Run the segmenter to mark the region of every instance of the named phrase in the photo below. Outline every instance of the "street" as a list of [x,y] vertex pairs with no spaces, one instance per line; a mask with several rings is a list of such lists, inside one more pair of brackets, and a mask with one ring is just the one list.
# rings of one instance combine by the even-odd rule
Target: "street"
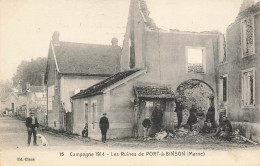
[[1,150],[6,150],[30,148],[34,148],[55,149],[55,150],[62,149],[89,149],[89,147],[96,149],[126,149],[167,149],[171,148],[178,149],[202,149],[225,150],[245,148],[257,148],[260,146],[255,146],[248,143],[240,143],[217,140],[207,135],[202,135],[198,134],[197,136],[191,135],[192,136],[170,138],[159,141],[155,140],[144,141],[141,139],[128,138],[124,139],[119,139],[109,140],[105,144],[98,140],[94,140],[82,137],[77,135],[59,134],[48,131],[44,131],[38,130],[38,133],[44,135],[50,145],[48,147],[34,146],[27,147],[27,132],[25,122],[9,117],[0,117],[0,144]]
[[[7,117],[1,117],[0,122],[0,145],[1,149],[7,149],[22,148],[27,147],[27,130],[24,121],[21,121],[13,118]],[[72,145],[75,146],[80,145],[84,145],[84,142],[78,140],[67,137],[60,137],[62,136],[47,133],[43,133],[43,132],[39,130],[38,133],[44,135],[48,141],[50,147],[51,146],[68,146]],[[31,147],[33,140],[33,136],[32,135]]]
[[[245,157],[245,153],[252,158],[251,163],[255,163],[259,162],[257,156],[260,147],[245,143],[239,144],[239,143],[217,140],[207,136],[199,134],[196,136],[189,135],[186,137],[181,137],[167,138],[159,141],[152,139],[154,140],[143,141],[141,137],[140,139],[131,138],[108,140],[108,143],[103,143],[99,140],[94,140],[75,135],[71,135],[63,133],[53,133],[49,131],[38,130],[39,133],[45,136],[49,143],[49,146],[33,146],[27,147],[27,133],[24,120],[22,121],[9,117],[0,117],[0,165],[43,165],[47,164],[58,165],[71,165],[71,163],[77,163],[77,165],[82,165],[90,162],[94,165],[103,165],[104,161],[111,163],[114,165],[121,165],[126,162],[130,165],[137,159],[141,165],[146,163],[146,157],[152,163],[158,165],[159,163],[158,157],[163,157],[169,162],[175,162],[179,163],[185,161],[190,162],[203,157],[203,160],[198,160],[199,164],[205,163],[204,164],[218,160],[223,161],[229,160],[233,164],[237,163],[238,161],[243,164],[248,163],[247,157]],[[140,157],[141,152],[143,155]]]

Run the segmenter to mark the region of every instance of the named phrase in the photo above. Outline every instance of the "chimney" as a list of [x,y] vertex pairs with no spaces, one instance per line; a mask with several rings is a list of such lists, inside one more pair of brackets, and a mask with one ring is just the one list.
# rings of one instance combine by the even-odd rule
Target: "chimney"
[[59,41],[59,32],[55,31],[52,36],[52,41],[54,48],[56,46],[60,46]]
[[111,41],[112,46],[118,46],[118,39],[114,37],[113,37]]

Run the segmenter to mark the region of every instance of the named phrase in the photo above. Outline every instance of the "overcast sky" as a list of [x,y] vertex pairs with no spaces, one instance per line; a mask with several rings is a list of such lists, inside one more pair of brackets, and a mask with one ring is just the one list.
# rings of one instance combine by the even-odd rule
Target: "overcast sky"
[[[122,45],[128,14],[130,0],[38,0],[0,0],[0,76],[1,80],[10,79],[16,71],[17,66],[24,60],[28,60],[39,57],[47,57],[49,44],[52,35],[54,31],[60,31],[60,40],[67,41],[84,43],[103,44],[109,45],[113,36],[119,38],[119,45]],[[147,0],[148,7],[150,11],[150,15],[155,21],[157,25],[165,29],[176,29],[194,31],[218,30],[224,33],[227,26],[233,22],[239,10],[242,0],[151,0]]]

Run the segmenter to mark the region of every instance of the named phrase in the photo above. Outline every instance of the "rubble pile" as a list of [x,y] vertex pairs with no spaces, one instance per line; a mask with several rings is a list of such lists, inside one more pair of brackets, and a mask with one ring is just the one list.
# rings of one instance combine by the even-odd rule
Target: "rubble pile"
[[[197,132],[199,131],[194,130],[192,131],[185,129],[183,127],[179,129],[177,129],[171,132],[167,131],[161,131],[155,134],[154,137],[149,137],[144,139],[144,141],[154,140],[155,141],[168,141],[176,143],[180,143],[199,144],[206,144],[211,143],[218,144],[222,142],[223,140],[213,136],[216,133],[211,133],[205,134]],[[253,141],[246,138],[240,135],[239,136],[240,132],[237,130],[235,130],[230,137],[231,138],[230,141],[234,143],[240,144],[244,144],[247,142],[249,142],[256,145],[258,143],[253,142]]]
[[257,145],[257,143],[241,135],[240,136],[240,132],[239,129],[236,129],[232,134],[231,138],[233,138],[233,142],[239,143],[243,143],[247,142],[251,143],[255,145]]

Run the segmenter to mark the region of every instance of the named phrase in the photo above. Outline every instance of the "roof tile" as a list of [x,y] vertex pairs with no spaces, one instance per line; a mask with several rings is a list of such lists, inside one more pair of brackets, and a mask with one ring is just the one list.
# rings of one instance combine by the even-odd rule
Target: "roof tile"
[[109,74],[113,74],[117,73],[120,69],[120,63],[121,49],[119,46],[103,45],[87,44],[67,42],[60,42],[60,46],[54,48],[58,66],[61,73],[72,74],[74,73],[79,74],[87,74],[95,75],[103,74],[101,75]]
[[137,97],[142,98],[158,98],[162,99],[163,98],[167,99],[168,97],[168,99],[172,99],[176,97],[175,93],[168,87],[164,86],[136,86],[134,87]]
[[93,96],[99,94],[100,94],[104,91],[103,90],[121,80],[122,80],[127,77],[135,73],[140,70],[132,70],[128,71],[120,72],[98,83],[92,86],[85,90],[84,90],[73,96],[70,98],[75,99],[80,98]]

